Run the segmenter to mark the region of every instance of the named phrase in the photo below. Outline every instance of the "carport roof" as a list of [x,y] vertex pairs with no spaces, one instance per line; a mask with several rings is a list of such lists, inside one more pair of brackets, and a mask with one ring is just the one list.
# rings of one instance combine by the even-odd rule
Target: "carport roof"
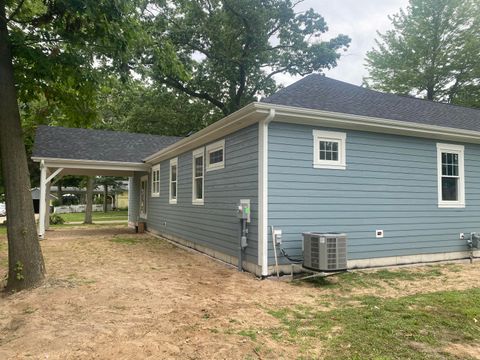
[[114,131],[46,126],[42,126],[37,127],[33,151],[32,158],[84,160],[113,162],[142,163],[144,158],[176,142],[182,138],[178,137],[151,135],[147,134],[133,133]]

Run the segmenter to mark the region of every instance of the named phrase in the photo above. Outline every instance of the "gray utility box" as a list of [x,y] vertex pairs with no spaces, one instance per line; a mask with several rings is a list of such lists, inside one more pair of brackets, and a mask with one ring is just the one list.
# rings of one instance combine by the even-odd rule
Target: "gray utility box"
[[303,251],[304,257],[303,266],[306,268],[318,271],[339,271],[347,269],[347,236],[343,233],[325,233],[307,232],[303,234]]

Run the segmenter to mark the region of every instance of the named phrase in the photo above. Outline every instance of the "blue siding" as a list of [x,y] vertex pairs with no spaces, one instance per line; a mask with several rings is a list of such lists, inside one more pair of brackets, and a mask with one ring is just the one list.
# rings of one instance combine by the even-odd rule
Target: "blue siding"
[[246,256],[245,260],[256,264],[258,255],[257,236],[257,203],[258,181],[258,126],[254,125],[225,137],[225,168],[206,172],[204,181],[205,193],[204,205],[192,205],[192,150],[178,156],[178,190],[177,204],[169,204],[169,160],[162,161],[160,171],[160,197],[149,197],[147,227],[158,232],[169,234],[185,239],[232,256],[237,256],[240,231],[240,223],[237,217],[237,205],[240,199],[250,199],[252,212],[249,230],[249,245],[246,250]]
[[[348,259],[357,259],[461,251],[466,251],[465,241],[459,240],[459,232],[480,231],[480,145],[465,144],[465,186],[466,208],[460,209],[438,208],[437,189],[437,154],[436,143],[443,141],[365,132],[333,129],[347,133],[346,150],[346,170],[313,168],[313,127],[309,126],[273,122],[269,126],[269,224],[283,230],[283,246],[290,255],[301,256],[302,232],[308,231],[331,232],[346,232],[348,236]],[[384,238],[375,238],[375,229],[384,229]],[[270,248],[270,264],[274,263]]]

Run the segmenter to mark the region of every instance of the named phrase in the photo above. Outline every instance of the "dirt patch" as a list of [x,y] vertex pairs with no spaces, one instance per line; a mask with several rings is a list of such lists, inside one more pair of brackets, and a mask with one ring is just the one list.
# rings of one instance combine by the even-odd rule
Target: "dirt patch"
[[449,344],[448,346],[444,348],[445,352],[453,355],[459,358],[465,358],[480,359],[480,346],[476,346],[467,344]]
[[[267,330],[278,325],[279,320],[268,314],[267,309],[306,305],[321,311],[335,307],[335,298],[346,295],[341,290],[297,286],[281,281],[259,280],[250,274],[237,272],[235,268],[212,260],[202,255],[176,247],[165,241],[143,234],[135,234],[124,226],[98,227],[71,227],[47,232],[48,239],[41,242],[48,273],[45,284],[36,289],[0,298],[0,359],[36,358],[63,359],[95,358],[99,359],[170,358],[195,359],[295,358],[299,356],[297,345],[287,344],[280,345],[273,340]],[[477,279],[480,263],[459,266],[461,271],[450,271],[446,266],[439,278],[400,282],[393,286],[386,284],[381,288],[351,289],[350,295],[398,296],[419,292],[437,291],[441,289],[464,289],[478,285]],[[319,339],[318,348],[305,351],[306,356],[319,356],[322,347]],[[1,268],[0,277],[4,277],[6,269]],[[4,246],[0,257],[6,257]],[[326,294],[331,300],[325,304]],[[0,242],[5,242],[5,237],[0,237]]]

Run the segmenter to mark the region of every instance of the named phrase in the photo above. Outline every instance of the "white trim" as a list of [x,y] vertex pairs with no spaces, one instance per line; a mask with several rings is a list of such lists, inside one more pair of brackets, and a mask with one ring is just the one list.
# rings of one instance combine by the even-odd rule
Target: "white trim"
[[250,104],[224,118],[193,134],[157,152],[143,159],[147,163],[151,163],[170,158],[179,154],[183,153],[220,138],[224,137],[229,134],[258,122],[259,119],[263,117],[262,113],[256,111],[256,103],[250,103]]
[[[320,130],[314,129],[313,132],[313,167],[323,169],[339,169],[346,170],[346,133],[342,132],[337,132]],[[324,160],[320,159],[320,152],[319,145],[320,141],[330,141],[338,143],[338,161],[330,160]]]
[[[169,204],[177,204],[178,194],[178,179],[179,175],[178,166],[178,157],[171,159],[169,165]],[[176,177],[175,182],[176,194],[175,198],[172,198],[172,167],[175,166],[176,168]]]
[[426,138],[447,139],[453,141],[480,143],[480,131],[468,130],[427,124],[423,124],[406,121],[372,117],[320,110],[316,110],[282,105],[277,105],[265,103],[256,103],[256,109],[267,111],[271,108],[276,109],[276,116],[275,121],[320,126],[342,128],[356,130],[361,130],[382,133],[387,133]]
[[480,132],[476,131],[396,120],[348,114],[344,113],[265,103],[254,102],[194,134],[171,145],[145,158],[144,161],[150,164],[157,161],[166,159],[187,151],[256,123],[268,116],[270,110],[275,110],[275,121],[309,125],[349,129],[427,138],[476,143],[480,143]]
[[62,167],[66,169],[74,168],[77,169],[93,169],[108,170],[131,171],[149,171],[149,165],[142,163],[127,162],[109,161],[86,160],[72,159],[52,158],[48,158],[32,157],[32,161],[39,162],[44,161],[48,167],[53,167],[58,168]]
[[59,168],[55,170],[46,180],[47,183],[51,181],[54,177],[60,174],[63,170],[63,168]]
[[[465,185],[464,162],[464,146],[462,145],[439,143],[437,143],[437,177],[438,199],[438,208],[465,208]],[[442,152],[445,152],[458,154],[458,166],[459,170],[458,179],[458,201],[446,201],[442,199]]]
[[268,209],[268,130],[269,123],[275,118],[275,110],[271,109],[267,117],[260,121],[258,125],[258,207],[258,263],[261,267],[261,276],[267,276],[268,274]]
[[[195,205],[204,205],[205,193],[205,151],[204,147],[200,147],[202,148],[197,149],[192,152],[192,204]],[[196,158],[200,158],[198,157],[203,157],[202,164],[202,199],[197,199],[196,196],[196,190],[195,179],[196,181],[195,173],[196,169],[195,162]]]
[[[158,165],[152,166],[151,171],[151,197],[159,197],[160,195],[160,164],[156,164]],[[156,192],[154,192],[154,185],[155,181],[158,185],[158,191]],[[158,174],[156,180],[155,177],[155,171]]]
[[[225,166],[225,138],[214,143],[212,143],[206,146],[206,167],[205,167],[207,172],[210,171],[214,170],[223,169]],[[218,150],[222,150],[222,161],[217,163],[211,164],[210,163],[210,153],[218,151]]]
[[145,193],[145,201],[144,208],[145,212],[143,213],[141,212],[141,208],[139,203],[139,217],[143,219],[147,219],[148,213],[148,183],[149,185],[148,179],[148,175],[145,175],[140,178],[140,201],[142,201],[141,196],[142,183],[145,182],[146,186]]

